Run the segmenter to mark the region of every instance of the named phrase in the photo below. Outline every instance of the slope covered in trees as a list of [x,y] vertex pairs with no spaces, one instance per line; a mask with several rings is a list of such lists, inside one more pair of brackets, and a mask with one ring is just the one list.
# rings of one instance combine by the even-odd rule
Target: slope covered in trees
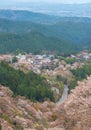
[[[0,53],[14,52],[18,49],[22,50],[28,52],[26,51],[34,53],[36,52],[39,53],[43,50],[51,51],[55,51],[61,54],[70,54],[77,51],[75,45],[74,45],[71,43],[62,39],[63,40],[60,40],[56,38],[51,37],[47,37],[40,33],[34,32],[30,32],[32,33],[23,34],[25,35],[20,36],[16,34],[4,34],[0,35]],[[69,50],[70,48],[70,52]]]
[[[52,7],[51,4],[49,5],[47,4],[47,5],[44,4],[44,5],[41,5],[42,9],[44,11],[44,7],[46,7],[46,9],[45,9],[45,13],[46,11],[50,10],[49,13],[50,15],[48,15],[48,13],[45,14],[44,13],[36,13],[38,10],[35,10],[36,12],[32,12],[32,11],[27,11],[27,10],[9,10],[9,9],[6,9],[6,10],[2,9],[0,10],[0,18],[4,18],[5,19],[15,20],[15,21],[32,21],[33,23],[42,23],[42,24],[54,24],[54,23],[57,23],[58,21],[77,21],[77,22],[89,22],[89,20],[91,21],[89,18],[89,15],[90,15],[91,11],[90,11],[91,4],[87,5],[87,7],[86,7],[86,4],[84,6],[85,8],[84,9],[82,9],[82,11],[80,15],[76,15],[76,12],[78,13],[79,12],[80,13],[81,10],[80,8],[81,8],[81,4],[79,5],[79,9],[77,9],[76,5],[75,6],[73,5],[73,7],[71,5],[68,4],[68,5],[64,5],[64,4],[60,5],[60,4],[54,4],[52,3]],[[87,17],[85,18],[86,15],[85,14],[83,16],[81,16],[82,13],[83,12],[83,10],[85,10],[85,11],[88,10],[86,13],[88,13]],[[50,11],[53,11],[53,13],[52,14],[50,14]],[[67,9],[69,5],[69,11]],[[38,3],[37,3],[37,7],[36,8],[38,8]],[[64,15],[63,14],[61,15],[61,13],[63,13],[64,12]],[[70,8],[73,8],[71,11]],[[24,6],[25,6],[25,3],[24,3]],[[76,8],[74,9],[74,7],[76,7]],[[63,6],[65,6],[65,8]],[[61,10],[61,12],[59,10]],[[69,13],[71,13],[70,15]],[[67,14],[69,14],[68,16]],[[40,6],[40,3],[39,6]],[[65,12],[66,9],[66,12]],[[80,10],[80,11],[77,11]],[[60,8],[58,9],[58,8]],[[56,12],[56,11],[58,11]],[[58,15],[58,14],[60,14]],[[35,3],[34,4],[35,4]],[[28,5],[29,6],[29,5]],[[77,5],[78,6],[78,5]],[[40,7],[39,7],[40,8]],[[55,9],[54,9],[55,8]],[[87,9],[86,8],[87,8]],[[64,11],[63,10],[64,10]],[[73,11],[74,10],[74,11]],[[57,14],[56,14],[57,13]],[[73,14],[72,14],[73,13]],[[66,14],[66,15],[65,15]]]
[[[29,48],[29,51],[35,52],[43,50],[52,51],[56,51],[61,53],[67,53],[69,52],[70,54],[77,51],[85,49],[89,49],[91,45],[91,20],[90,18],[72,17],[60,17],[52,16],[24,11],[3,10],[2,10],[0,10],[0,52],[4,53],[14,51],[18,48],[25,51]],[[45,20],[48,20],[48,22],[45,22]]]
[[30,21],[34,23],[44,23],[42,24],[46,23],[44,24],[50,24],[51,23],[52,24],[57,22],[57,20],[58,22],[60,18],[56,16],[53,16],[39,13],[23,10],[10,10],[6,9],[8,10],[0,10],[0,18],[9,19],[9,20],[22,21]]
[[78,44],[81,43],[79,44],[87,43],[91,40],[90,36],[91,32],[91,19],[87,18],[82,18],[84,19],[78,18],[67,18],[63,17],[62,19],[57,22],[53,24],[51,24],[51,21],[49,25],[46,24],[36,23],[29,21],[18,21],[12,20],[12,21],[10,20],[0,19],[0,31],[1,35],[3,33],[16,33],[20,35],[21,34],[27,33],[32,31],[35,32],[39,32],[43,34],[48,37],[55,37],[61,39],[62,39],[62,38],[71,42],[74,44],[74,43]]
[[30,100],[44,101],[45,98],[49,98],[50,100],[54,101],[54,98],[53,93],[51,89],[49,84],[47,83],[46,79],[32,72],[29,72],[25,74],[25,73],[19,70],[16,70],[8,65],[7,63],[1,62],[0,65],[0,84],[4,85],[8,87],[13,91],[15,95],[19,95],[24,96],[27,98],[32,99]]
[[87,78],[87,76],[90,76],[91,74],[91,63],[88,64],[83,66],[83,67],[71,70],[71,71],[74,76],[74,81],[73,79],[69,86],[69,91],[77,86],[77,82]]

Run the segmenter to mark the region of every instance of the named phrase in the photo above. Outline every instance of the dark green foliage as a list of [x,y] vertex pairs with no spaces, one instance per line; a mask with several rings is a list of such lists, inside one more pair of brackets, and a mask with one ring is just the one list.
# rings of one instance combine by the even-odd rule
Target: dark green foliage
[[13,63],[17,62],[18,61],[17,57],[13,57],[12,62]]
[[72,80],[69,86],[69,94],[70,92],[70,91],[76,87],[77,85],[77,80],[75,79],[73,80]]
[[65,61],[67,64],[72,64],[77,61],[75,58],[66,58]]
[[2,130],[2,127],[0,123],[0,130]]
[[34,22],[33,20],[33,22],[29,21],[19,21],[0,19],[0,33],[13,33],[22,34],[27,33],[32,31],[35,32],[39,32],[49,37],[55,37],[61,39],[65,39],[67,42],[67,40],[74,43],[78,44],[78,50],[79,48],[79,44],[83,45],[81,44],[85,43],[89,43],[89,40],[91,40],[90,36],[91,32],[91,19],[89,18],[76,18],[72,17],[74,18],[69,18],[61,17],[61,19],[59,19],[59,21],[53,24],[51,24],[52,22],[48,25],[47,25],[44,23],[41,24],[41,21],[39,24]]
[[90,76],[91,74],[91,64],[87,64],[89,65],[84,65],[83,67],[71,70],[71,71],[74,76],[74,80],[70,83],[69,87],[69,91],[74,88],[75,88],[76,84],[77,86],[77,81],[80,81],[87,78],[87,76]]
[[42,52],[42,50],[52,51],[56,51],[60,53],[61,54],[71,54],[72,52],[76,52],[76,48],[73,44],[68,42],[69,41],[62,40],[56,39],[58,38],[47,37],[40,33],[35,32],[31,32],[31,33],[24,34],[23,36],[20,36],[16,34],[4,34],[0,35],[0,53],[14,52],[15,51],[18,49],[18,50],[22,50],[26,52],[29,51],[33,53],[37,52],[41,53],[39,52]]
[[1,63],[0,64],[0,84],[4,85],[8,87],[13,91],[15,95],[19,95],[24,96],[32,100],[35,100],[42,101],[46,98],[48,98],[53,101],[54,101],[53,92],[51,90],[50,85],[46,82],[45,78],[42,77],[32,72],[29,72],[25,74],[25,73],[19,70],[16,70],[8,65],[8,64],[3,62]]
[[[20,48],[18,49],[26,51],[28,52],[32,50],[34,52],[41,52],[41,50],[48,50],[56,51],[64,55],[73,53],[83,49],[89,49],[91,45],[91,19],[89,18],[74,18],[76,17],[69,18],[62,17],[55,23],[53,25],[51,21],[50,20],[50,24],[41,23],[41,21],[39,24],[27,20],[25,21],[19,21],[3,19],[0,19],[0,34],[4,34],[5,35],[0,35],[0,54],[2,51],[2,53],[14,51],[14,50]],[[15,14],[17,15],[16,11]],[[21,13],[20,11],[20,13],[19,16]],[[34,17],[37,15],[33,16]],[[26,17],[25,15],[24,17]],[[28,47],[29,45],[29,49]]]
[[67,78],[60,75],[58,75],[57,74],[56,79],[58,82],[60,81],[65,84],[67,84]]

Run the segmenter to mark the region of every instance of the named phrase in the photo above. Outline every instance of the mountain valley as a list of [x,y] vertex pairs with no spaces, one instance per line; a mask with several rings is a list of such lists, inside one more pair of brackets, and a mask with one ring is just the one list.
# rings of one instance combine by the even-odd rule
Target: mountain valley
[[91,130],[91,3],[84,3],[72,4],[65,4],[53,2],[54,3],[39,2],[39,3],[35,1],[30,3],[30,2],[23,0],[23,2],[18,2],[21,0],[14,0],[13,3],[5,3],[1,2],[0,7],[0,130]]

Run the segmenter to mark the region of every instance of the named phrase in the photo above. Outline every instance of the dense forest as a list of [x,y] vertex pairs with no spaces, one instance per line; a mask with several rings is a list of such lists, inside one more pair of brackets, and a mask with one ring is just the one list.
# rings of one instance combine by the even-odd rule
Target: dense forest
[[77,82],[87,78],[87,76],[90,76],[91,74],[91,63],[87,64],[89,65],[84,65],[83,67],[71,70],[72,74],[74,75],[74,79],[72,81],[69,86],[69,91],[77,86]]
[[8,63],[2,62],[0,64],[0,84],[5,85],[5,86],[10,88],[14,93],[15,96],[19,95],[24,96],[27,98],[32,100],[33,101],[43,101],[47,98],[48,98],[52,101],[54,101],[54,98],[53,93],[50,86],[47,82],[46,79],[30,71],[31,72],[25,73],[19,70],[15,70],[14,68],[10,67],[10,65]]
[[70,17],[59,17],[46,15],[42,14],[34,13],[26,11],[19,11],[5,10],[1,10],[0,13],[0,53],[4,53],[13,52],[17,49],[30,52],[41,52],[41,50],[54,51],[55,51],[61,54],[70,54],[75,53],[81,50],[85,49],[89,49],[91,45],[91,20],[90,18]]
[[3,33],[13,33],[21,35],[21,34],[25,34],[29,32],[39,32],[43,34],[48,37],[54,37],[59,39],[63,39],[69,42],[76,43],[78,44],[79,43],[81,44],[89,42],[90,38],[91,30],[91,19],[89,18],[82,18],[84,19],[78,18],[68,18],[62,17],[60,20],[53,24],[52,23],[51,21],[50,24],[40,23],[31,22],[31,20],[29,21],[17,21],[8,19],[4,19],[0,18],[0,31],[1,35]]
[[0,53],[6,53],[10,52],[10,53],[14,52],[18,49],[26,52],[39,53],[40,53],[44,50],[51,51],[53,52],[54,51],[61,54],[70,54],[76,52],[77,52],[77,50],[75,46],[75,45],[72,44],[67,42],[68,41],[62,40],[60,40],[56,38],[51,37],[47,37],[40,33],[36,32],[32,32],[30,33],[25,34],[21,36],[20,36],[16,34],[1,34],[0,37]]

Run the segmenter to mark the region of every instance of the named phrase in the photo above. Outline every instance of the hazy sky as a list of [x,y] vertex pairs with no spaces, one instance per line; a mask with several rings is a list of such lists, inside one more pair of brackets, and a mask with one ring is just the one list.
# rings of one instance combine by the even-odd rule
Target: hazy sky
[[10,4],[14,3],[23,2],[31,2],[29,3],[34,2],[49,2],[54,3],[52,2],[59,3],[86,3],[91,2],[91,0],[0,0],[0,4],[7,4],[5,3],[9,4],[10,2]]
[[8,9],[13,9],[11,8],[15,9],[13,8],[17,9],[15,8],[21,8],[22,9],[27,8],[26,4],[29,3],[27,4],[32,6],[30,7],[35,6],[37,9],[37,6],[41,3],[42,5],[43,2],[47,2],[45,3],[47,6],[47,3],[52,3],[50,4],[55,3],[62,3],[66,4],[77,3],[75,4],[82,3],[91,3],[91,0],[0,0],[0,9],[5,9],[3,8]]

